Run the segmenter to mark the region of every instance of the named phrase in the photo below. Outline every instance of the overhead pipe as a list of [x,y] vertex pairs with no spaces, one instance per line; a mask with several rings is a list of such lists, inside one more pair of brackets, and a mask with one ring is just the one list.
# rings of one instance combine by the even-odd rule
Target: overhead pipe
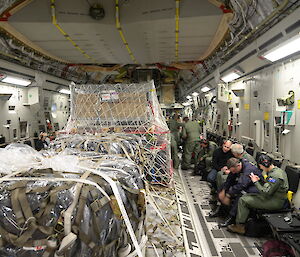
[[244,42],[249,38],[256,32],[260,29],[274,17],[275,17],[276,14],[280,12],[286,7],[289,2],[289,0],[284,0],[272,13],[257,26],[256,26],[254,30],[253,30],[249,33],[242,39],[237,43],[228,51],[223,55],[226,56],[232,52],[236,49]]
[[156,66],[161,70],[169,70],[178,71],[179,69],[174,67],[163,65],[160,63],[156,63]]
[[73,64],[73,66],[79,66],[80,68],[81,69],[85,71],[86,72],[107,72],[114,71],[122,67],[124,65],[121,65],[117,64],[111,67],[106,67],[95,65],[91,65],[77,64]]

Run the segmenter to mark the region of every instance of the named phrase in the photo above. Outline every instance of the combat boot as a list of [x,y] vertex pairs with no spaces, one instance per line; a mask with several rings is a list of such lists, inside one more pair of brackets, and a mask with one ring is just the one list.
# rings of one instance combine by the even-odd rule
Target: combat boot
[[230,232],[236,233],[244,235],[245,233],[245,225],[243,224],[232,224],[228,226],[227,229]]
[[222,212],[222,208],[221,205],[218,205],[215,210],[210,212],[209,215],[210,219],[211,218],[219,217],[220,216]]
[[235,222],[235,218],[231,216],[227,217],[227,218],[223,223],[219,223],[219,227],[227,227]]

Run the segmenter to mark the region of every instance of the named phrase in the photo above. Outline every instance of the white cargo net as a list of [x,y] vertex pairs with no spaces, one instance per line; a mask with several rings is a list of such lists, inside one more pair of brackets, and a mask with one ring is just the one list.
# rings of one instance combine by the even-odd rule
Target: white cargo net
[[70,134],[90,135],[104,134],[102,133],[133,134],[141,136],[141,147],[145,155],[144,162],[144,174],[146,179],[151,182],[166,185],[170,183],[172,175],[170,148],[169,130],[164,117],[161,111],[153,81],[149,82],[132,84],[105,84],[97,85],[93,84],[79,85],[71,84],[71,114],[66,127],[66,132]]

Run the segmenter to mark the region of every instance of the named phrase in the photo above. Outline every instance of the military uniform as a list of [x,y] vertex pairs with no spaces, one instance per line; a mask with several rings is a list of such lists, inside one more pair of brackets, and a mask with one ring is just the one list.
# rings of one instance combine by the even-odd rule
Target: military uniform
[[184,151],[183,155],[182,168],[185,169],[191,168],[190,167],[193,151],[195,154],[195,158],[197,161],[200,150],[200,139],[201,129],[200,124],[196,121],[189,121],[183,126],[182,135],[183,139],[185,139]]
[[199,157],[196,164],[194,171],[194,174],[197,175],[202,175],[202,179],[205,180],[206,180],[208,173],[211,168],[212,164],[212,159],[213,153],[218,147],[216,143],[212,141],[208,141],[208,143],[207,147],[204,147],[200,148]]
[[181,123],[174,119],[170,119],[168,122],[168,126],[171,133],[171,135],[172,133],[177,144],[178,145],[180,140],[179,133],[179,129],[181,125],[182,127],[182,123]]
[[179,131],[179,127],[183,125],[177,121],[177,120],[173,118],[168,121],[168,125],[171,133],[171,156],[173,163],[173,167],[176,169],[178,169],[179,163],[178,150],[178,146],[180,142]]
[[218,147],[216,143],[212,141],[209,141],[209,144],[207,148],[201,148],[199,155],[199,157],[205,160],[206,168],[207,169],[211,169],[212,163],[212,159],[213,153]]
[[244,153],[242,157],[242,159],[245,159],[249,162],[255,165],[257,165],[257,163],[253,156],[249,154],[245,151],[244,152]]
[[287,192],[289,187],[286,173],[278,167],[274,167],[271,171],[269,171],[265,180],[263,184],[259,181],[254,183],[259,192],[260,193],[255,195],[251,194],[247,194],[243,196],[239,199],[238,206],[238,211],[236,219],[236,223],[245,223],[248,217],[250,210],[256,208],[256,209],[277,210],[283,208],[284,203],[287,198]]
[[227,178],[225,182],[220,189],[224,189],[226,193],[230,195],[232,200],[233,199],[231,207],[229,214],[233,217],[235,217],[237,212],[238,205],[238,201],[241,196],[246,193],[259,193],[258,189],[257,188],[251,180],[250,176],[248,176],[252,173],[258,176],[262,181],[263,179],[262,172],[254,165],[246,160],[245,159],[241,160],[242,164],[242,168],[240,172],[238,173],[230,173]]
[[[223,186],[222,185],[226,180],[228,176],[227,174],[226,174],[222,171],[218,171],[216,181],[217,185],[217,189],[219,189]],[[242,156],[241,160],[245,160],[254,165],[256,165],[257,164],[253,156],[252,156],[245,151],[244,152]]]
[[172,135],[171,133],[171,156],[173,163],[173,167],[176,169],[178,169],[179,165],[178,148],[178,146],[176,140],[173,133]]

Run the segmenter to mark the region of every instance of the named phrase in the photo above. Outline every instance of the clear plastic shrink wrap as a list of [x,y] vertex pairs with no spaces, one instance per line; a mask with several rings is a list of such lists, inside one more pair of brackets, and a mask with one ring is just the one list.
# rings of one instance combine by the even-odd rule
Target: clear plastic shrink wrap
[[0,148],[0,173],[4,174],[6,173],[8,174],[14,171],[17,171],[25,167],[25,168],[29,166],[34,167],[38,166],[40,162],[43,157],[42,155],[31,147],[27,145],[23,144],[15,143],[13,144],[7,145],[4,149]]
[[[123,249],[134,249],[131,238],[128,233],[111,185],[98,174],[105,174],[115,181],[124,205],[132,227],[139,242],[144,232],[145,200],[142,190],[144,186],[138,166],[133,162],[119,156],[108,156],[100,161],[82,160],[80,155],[50,155],[36,160],[36,153],[33,149],[28,158],[28,168],[23,162],[23,169],[18,172],[11,173],[1,178],[0,189],[0,256],[6,257],[43,257],[47,256],[52,257],[76,257],[105,256],[117,257]],[[36,163],[40,164],[40,169],[30,169],[33,155]],[[87,166],[87,170],[81,170],[77,166]]]
[[143,152],[142,143],[139,137],[135,135],[116,134],[110,135],[111,134],[93,135],[75,135],[65,135],[50,143],[50,148],[56,152],[60,152],[66,149],[72,149],[79,150],[85,152],[94,152],[99,153],[103,155],[113,155],[125,157],[133,161],[137,164],[141,164],[142,160],[142,156]]

